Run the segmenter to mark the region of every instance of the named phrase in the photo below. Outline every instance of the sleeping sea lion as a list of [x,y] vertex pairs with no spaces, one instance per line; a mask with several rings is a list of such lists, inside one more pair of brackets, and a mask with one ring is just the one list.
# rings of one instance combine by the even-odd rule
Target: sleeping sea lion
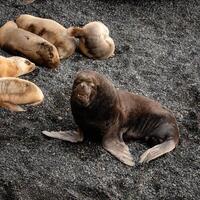
[[22,54],[33,61],[34,62],[40,65],[44,64],[45,65],[51,68],[55,68],[59,65],[60,61],[58,53],[56,47],[49,42],[42,38],[34,34],[19,28],[17,26],[13,21],[9,21],[0,28],[0,47],[11,52],[15,54]]
[[109,32],[108,28],[101,22],[95,21],[87,24],[81,28],[77,27],[74,27],[71,32],[71,35],[76,37],[79,38],[79,47],[82,53],[90,58],[99,59],[105,59],[114,56],[115,45],[113,39],[109,36]]
[[34,71],[36,67],[35,64],[24,58],[16,56],[11,57],[7,58],[2,56],[0,56],[0,77],[17,77],[28,73]]
[[88,71],[82,71],[78,73],[73,85],[71,97],[71,108],[74,119],[78,126],[78,132],[71,131],[61,132],[49,132],[45,131],[42,133],[50,137],[57,138],[73,142],[81,142],[86,134],[100,134],[102,138],[103,147],[122,162],[133,167],[134,161],[127,145],[125,144],[124,139],[145,140],[151,142],[153,141],[156,145],[144,152],[140,157],[140,163],[148,162],[174,149],[178,143],[179,139],[179,132],[174,115],[167,109],[157,102],[146,97],[134,94],[123,90],[119,90],[115,88],[111,81],[104,76],[94,71],[86,70]]
[[50,19],[46,19],[29,15],[25,14],[16,18],[16,23],[18,27],[36,34],[40,36],[54,45],[55,45],[58,51],[60,58],[60,59],[67,58],[72,55],[75,51],[76,47],[76,43],[75,38],[70,35],[70,32],[71,28],[67,29],[55,21]]
[[43,100],[44,96],[40,88],[33,83],[29,81],[17,78],[9,77],[5,77],[7,78],[0,78],[0,107],[2,107],[8,109],[12,111],[26,111],[21,107],[19,105],[29,104],[32,105],[36,105],[40,104]]

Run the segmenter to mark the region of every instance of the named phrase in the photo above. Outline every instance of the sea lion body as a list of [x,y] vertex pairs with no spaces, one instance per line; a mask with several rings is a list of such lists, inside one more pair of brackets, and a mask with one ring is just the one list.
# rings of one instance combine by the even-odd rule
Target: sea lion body
[[172,113],[172,112],[165,108],[159,103],[146,97],[125,91],[116,89],[110,80],[108,80],[105,76],[93,71],[87,70],[79,73],[75,79],[73,86],[71,98],[71,106],[73,117],[79,128],[78,132],[72,134],[69,132],[43,132],[45,135],[56,138],[67,140],[73,142],[83,141],[84,135],[91,134],[95,135],[100,134],[102,138],[103,147],[109,152],[125,164],[132,166],[134,165],[133,159],[128,147],[125,143],[123,139],[132,139],[136,140],[138,139],[152,142],[156,145],[142,154],[139,162],[148,162],[174,149],[178,143],[179,139],[179,132],[175,118]]
[[16,56],[11,57],[7,58],[2,56],[0,56],[0,77],[17,77],[28,73],[33,71],[36,67],[35,64],[24,58]]
[[99,59],[105,59],[114,56],[115,45],[113,39],[109,36],[109,32],[108,28],[101,22],[95,21],[87,24],[81,28],[78,27],[74,27],[71,32],[72,35],[78,38],[79,38],[79,47],[82,53],[88,57],[90,58]]
[[133,159],[128,147],[123,140],[127,139],[132,139],[136,140],[138,139],[153,142],[154,146],[143,153],[140,157],[140,163],[148,162],[174,149],[178,143],[179,139],[179,132],[175,117],[174,117],[173,113],[164,107],[159,103],[146,97],[125,91],[116,89],[110,80],[108,80],[105,76],[93,71],[87,70],[78,73],[73,85],[71,99],[71,108],[74,119],[78,126],[78,132],[73,132],[67,131],[53,132],[43,131],[44,134],[50,137],[56,138],[72,142],[81,142],[86,135],[90,134],[94,135],[99,134],[102,138],[103,147],[122,162],[130,166],[134,165]]
[[29,104],[32,105],[36,105],[40,104],[43,100],[44,96],[40,88],[33,83],[29,81],[17,78],[9,77],[5,77],[7,78],[0,78],[0,107],[3,107],[8,109],[12,111],[24,111],[19,105]]
[[13,21],[9,21],[0,28],[0,47],[11,52],[15,54],[22,54],[36,63],[40,65],[44,64],[45,65],[51,68],[55,68],[59,65],[60,61],[58,53],[56,47],[44,39],[34,34],[19,28],[17,26]]
[[164,142],[166,140],[172,139],[177,145],[179,138],[178,129],[175,118],[172,112],[166,108],[156,101],[149,99],[149,98],[125,91],[119,90],[118,93],[120,105],[120,112],[122,116],[120,121],[120,125],[124,130],[123,136],[128,139],[140,139],[156,144]]
[[[159,103],[148,98],[125,91],[116,89],[110,81],[100,74],[92,71],[85,71],[78,74],[74,83],[71,100],[72,113],[82,135],[87,132],[94,134],[100,133],[103,138],[103,144],[104,148],[123,162],[128,165],[134,165],[133,161],[127,145],[124,142],[124,138],[137,140],[138,139],[153,143],[155,146],[146,151],[140,158],[140,162],[148,162],[174,149],[179,140],[179,132],[175,118],[172,113],[172,112],[165,108]],[[84,82],[88,84],[93,83],[96,88],[93,93],[87,94],[88,88],[84,86]],[[95,96],[91,100],[91,94]]]
[[76,42],[74,37],[70,36],[70,28],[67,29],[55,21],[50,19],[46,19],[29,15],[25,14],[24,15],[20,15],[16,20],[16,25],[17,23],[18,27],[31,32],[40,36],[54,45],[55,45],[58,50],[59,55],[60,59],[67,58],[72,55],[75,51],[76,47]]

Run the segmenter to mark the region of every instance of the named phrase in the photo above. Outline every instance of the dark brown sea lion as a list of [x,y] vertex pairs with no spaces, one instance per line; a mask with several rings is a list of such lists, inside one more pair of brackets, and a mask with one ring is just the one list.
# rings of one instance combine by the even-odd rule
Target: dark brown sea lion
[[2,107],[8,109],[12,111],[23,111],[25,110],[18,105],[22,105],[27,104],[33,105],[37,105],[43,102],[44,96],[40,88],[33,83],[29,81],[17,78],[9,77],[5,77],[7,78],[0,78],[0,107]]
[[34,62],[40,65],[45,65],[51,68],[55,68],[59,65],[60,61],[58,53],[56,47],[46,40],[32,33],[19,28],[17,26],[13,21],[9,21],[0,28],[0,47],[11,52],[11,53],[18,54],[22,54],[33,61]]
[[60,59],[67,58],[72,55],[75,51],[76,47],[76,43],[75,38],[70,35],[71,28],[67,29],[54,20],[37,17],[25,14],[23,14],[16,18],[16,23],[18,27],[36,34],[40,36],[51,43],[57,48],[60,58]]
[[95,21],[87,24],[81,28],[79,27],[74,27],[71,32],[71,35],[76,37],[79,38],[79,47],[82,53],[88,57],[90,58],[99,59],[105,59],[114,56],[115,45],[113,39],[109,36],[109,32],[108,28],[101,22]]
[[73,89],[71,97],[71,106],[74,119],[78,126],[79,131],[75,132],[50,132],[44,131],[43,133],[48,136],[66,140],[73,142],[78,142],[83,140],[85,133],[95,134],[100,133],[102,138],[103,147],[109,152],[125,164],[132,166],[134,165],[133,159],[128,147],[124,142],[124,138],[133,139],[138,139],[155,142],[156,145],[144,152],[140,157],[140,163],[148,162],[174,149],[178,143],[179,139],[179,132],[174,115],[167,109],[157,102],[146,97],[125,91],[116,89],[110,80],[109,80],[104,76],[96,72],[87,70],[78,73],[73,85]]
[[36,67],[35,64],[24,58],[16,56],[8,57],[8,58],[1,56],[0,57],[0,77],[17,77],[28,73],[33,71]]

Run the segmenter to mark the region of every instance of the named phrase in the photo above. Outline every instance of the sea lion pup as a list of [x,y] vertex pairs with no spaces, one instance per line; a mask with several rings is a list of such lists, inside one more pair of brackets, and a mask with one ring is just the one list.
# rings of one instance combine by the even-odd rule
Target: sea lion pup
[[58,53],[56,47],[49,42],[42,38],[34,34],[24,30],[17,27],[17,24],[12,21],[8,21],[7,23],[3,25],[0,29],[0,47],[11,52],[15,54],[22,54],[27,57],[29,58],[34,62],[40,65],[44,64],[45,65],[51,68],[55,68],[59,65],[60,61]]
[[43,100],[44,96],[40,88],[33,83],[29,81],[17,78],[9,77],[5,78],[0,78],[0,107],[2,107],[8,109],[12,111],[26,111],[21,107],[19,105],[29,104],[32,105],[36,105],[40,104]]
[[148,162],[164,154],[173,150],[179,141],[179,133],[175,118],[172,113],[157,102],[148,98],[125,91],[116,89],[108,79],[102,75],[96,72],[87,70],[85,71],[79,72],[74,81],[71,98],[71,106],[74,119],[78,126],[79,131],[75,132],[50,132],[44,131],[43,133],[48,136],[74,142],[82,141],[85,133],[95,134],[100,133],[102,138],[103,147],[109,152],[125,164],[132,166],[134,165],[133,159],[128,147],[124,142],[124,138],[133,139],[143,139],[147,141],[153,141],[158,144],[144,152],[140,157],[140,163]]
[[72,28],[71,35],[76,37],[79,38],[79,47],[82,53],[90,58],[99,59],[105,59],[114,56],[115,45],[113,39],[109,36],[109,32],[108,28],[101,22],[95,21],[87,24],[83,27],[82,28],[76,27]]
[[60,59],[67,58],[72,55],[75,51],[76,47],[76,43],[75,38],[70,35],[71,29],[72,28],[67,29],[55,21],[50,19],[46,19],[29,15],[25,14],[16,18],[16,23],[18,27],[36,34],[40,36],[54,45],[55,45],[58,51],[60,58]]
[[28,73],[34,71],[36,67],[35,64],[24,58],[16,56],[11,57],[7,58],[2,56],[0,56],[0,77],[17,77]]

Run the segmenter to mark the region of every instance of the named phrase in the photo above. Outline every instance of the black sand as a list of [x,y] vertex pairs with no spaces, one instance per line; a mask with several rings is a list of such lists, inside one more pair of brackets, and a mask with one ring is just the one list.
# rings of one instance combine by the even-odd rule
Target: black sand
[[[2,25],[8,20],[13,20],[18,14],[26,13],[42,17],[52,18],[67,27],[71,25],[83,25],[90,21],[99,20],[105,23],[109,28],[112,36],[116,43],[116,56],[110,59],[99,61],[88,59],[77,52],[71,58],[62,61],[58,70],[54,71],[40,66],[36,71],[22,78],[35,82],[43,91],[46,99],[42,105],[35,107],[27,107],[27,112],[21,113],[14,113],[1,109],[0,114],[0,200],[18,200],[95,199],[110,199],[114,200],[121,199],[133,200],[138,199],[167,199],[171,200],[176,199],[200,200],[200,194],[200,4],[199,0],[167,1],[120,1],[86,0],[82,1],[76,0],[67,1],[57,0],[36,0],[33,4],[25,6],[20,4],[21,1],[1,0],[0,13],[0,24]],[[181,141],[176,150],[148,164],[129,167],[121,163],[103,149],[100,145],[87,140],[81,144],[74,144],[45,137],[41,134],[41,130],[64,130],[76,128],[71,113],[69,101],[74,74],[78,71],[86,68],[93,69],[103,73],[110,77],[117,87],[138,93],[155,99],[174,111],[180,128]],[[149,147],[144,144],[133,142],[129,146],[136,162],[141,154]],[[1,55],[10,55],[1,50]]]

